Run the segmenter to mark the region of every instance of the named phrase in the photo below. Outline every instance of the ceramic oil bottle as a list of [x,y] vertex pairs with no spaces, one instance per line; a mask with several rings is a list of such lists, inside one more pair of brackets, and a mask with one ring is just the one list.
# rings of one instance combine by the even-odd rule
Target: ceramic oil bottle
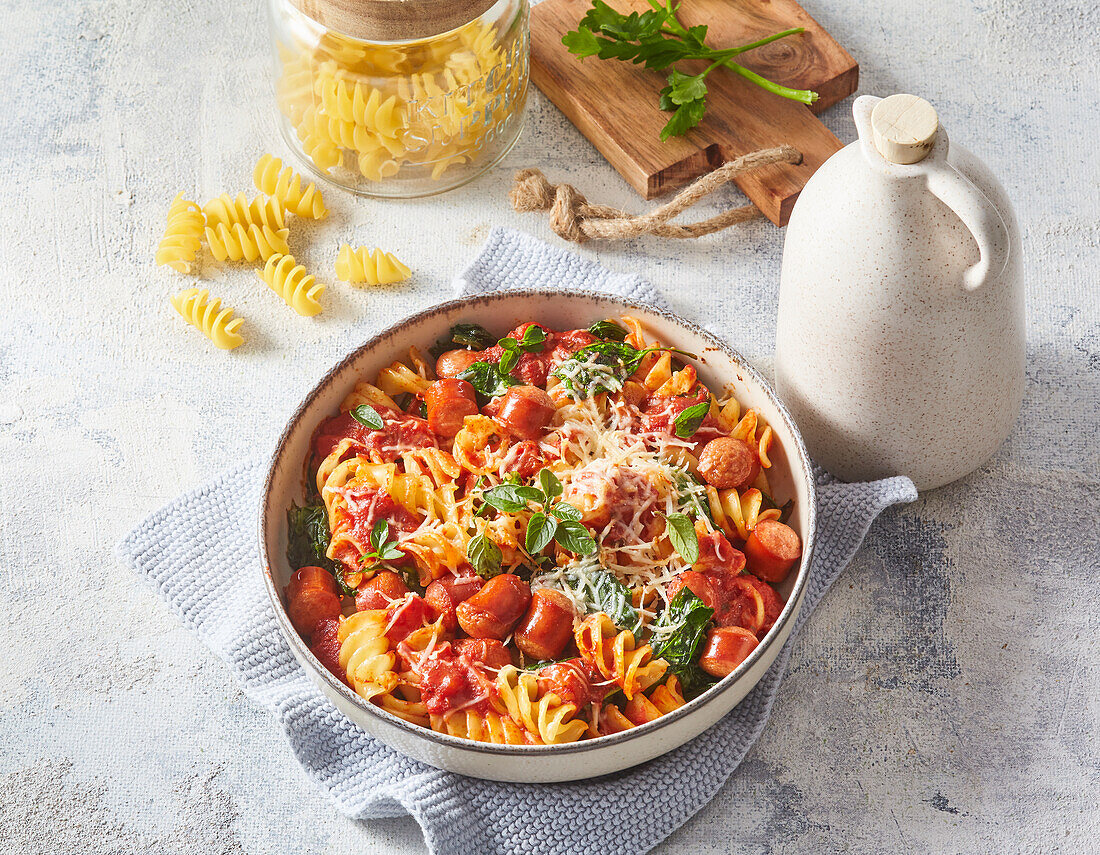
[[853,105],[859,140],[838,152],[818,170],[800,194],[787,228],[783,257],[776,346],[777,388],[794,416],[816,461],[842,480],[861,480],[901,474],[911,476],[919,489],[932,489],[964,476],[988,460],[1009,434],[1020,409],[1024,384],[1025,318],[1020,242],[1016,221],[1006,194],[987,166],[948,137],[930,104],[909,94],[884,99],[862,96]]

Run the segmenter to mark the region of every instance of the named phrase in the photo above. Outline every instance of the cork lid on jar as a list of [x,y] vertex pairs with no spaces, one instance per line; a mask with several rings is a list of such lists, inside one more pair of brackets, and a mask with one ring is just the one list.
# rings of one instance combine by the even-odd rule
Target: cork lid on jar
[[451,31],[478,18],[495,4],[498,0],[289,0],[295,7],[324,27],[350,37],[371,41],[400,41],[420,39]]
[[880,154],[889,162],[899,164],[912,164],[921,161],[931,150],[935,142],[939,126],[936,111],[928,101],[910,94],[896,94],[882,100],[874,106],[871,116],[871,126],[874,145]]

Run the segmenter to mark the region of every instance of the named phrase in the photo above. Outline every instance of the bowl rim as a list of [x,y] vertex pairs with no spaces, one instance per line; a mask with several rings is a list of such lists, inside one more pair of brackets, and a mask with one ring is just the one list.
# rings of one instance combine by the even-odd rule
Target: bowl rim
[[[438,303],[415,312],[382,329],[347,354],[328,370],[300,403],[281,432],[267,466],[259,504],[259,552],[264,583],[282,635],[299,659],[310,663],[315,677],[360,711],[410,735],[451,748],[499,756],[557,756],[617,746],[637,740],[688,717],[725,694],[774,646],[787,624],[795,621],[802,605],[815,545],[817,504],[816,485],[811,461],[801,434],[789,412],[769,381],[734,348],[707,330],[665,308],[634,299],[592,290],[553,291],[527,288],[468,295]],[[803,551],[793,589],[776,621],[763,640],[735,670],[685,705],[652,721],[621,732],[562,744],[517,746],[485,743],[446,734],[411,723],[366,701],[321,664],[292,625],[276,585],[267,550],[269,508],[276,467],[296,426],[337,376],[363,355],[410,325],[439,314],[509,299],[551,297],[566,300],[580,298],[653,313],[705,340],[712,347],[722,352],[757,384],[775,406],[795,442],[795,455],[807,488],[807,511]]]

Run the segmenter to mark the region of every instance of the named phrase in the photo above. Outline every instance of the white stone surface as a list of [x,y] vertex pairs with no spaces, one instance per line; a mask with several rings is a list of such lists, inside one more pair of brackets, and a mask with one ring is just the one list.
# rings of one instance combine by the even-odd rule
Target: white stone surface
[[[267,35],[260,4],[140,3],[129,0],[10,0],[0,19],[0,146],[7,198],[0,215],[6,246],[0,268],[0,647],[0,851],[24,853],[423,852],[423,843],[411,819],[355,824],[340,817],[298,767],[272,721],[243,697],[228,672],[113,555],[114,543],[146,512],[240,460],[266,453],[290,408],[325,368],[374,329],[449,295],[448,283],[494,224],[513,225],[555,240],[540,217],[511,213],[505,198],[513,169],[533,164],[606,202],[637,211],[645,207],[553,106],[535,92],[522,141],[501,168],[470,186],[438,198],[402,203],[365,201],[329,191],[330,218],[298,227],[291,243],[306,264],[328,271],[340,241],[381,244],[417,271],[408,285],[372,291],[332,286],[319,319],[299,319],[260,285],[249,268],[204,263],[203,281],[247,318],[248,345],[229,355],[215,350],[174,316],[166,298],[185,281],[151,263],[167,203],[180,188],[201,197],[249,189],[250,166],[266,148],[282,154],[267,93]],[[1018,427],[994,461],[971,477],[886,516],[795,645],[791,672],[761,741],[717,798],[656,850],[662,853],[833,851],[1094,852],[1098,833],[1100,678],[1098,567],[1100,358],[1100,183],[1093,142],[1100,125],[1098,11],[1092,0],[1044,3],[985,0],[863,3],[811,0],[804,5],[862,61],[862,93],[912,92],[930,99],[956,140],[989,159],[1015,201],[1024,233],[1030,312],[1027,397]],[[657,283],[679,311],[720,331],[766,368],[771,354],[782,233],[762,221],[689,244],[647,240],[581,250],[612,268],[641,272]],[[854,137],[847,102],[825,119],[844,142]],[[738,201],[732,191],[698,214]]]

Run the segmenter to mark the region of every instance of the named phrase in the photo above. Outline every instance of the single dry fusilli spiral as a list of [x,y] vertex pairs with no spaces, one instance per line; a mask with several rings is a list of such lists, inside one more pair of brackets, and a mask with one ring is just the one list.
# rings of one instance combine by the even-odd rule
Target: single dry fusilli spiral
[[319,299],[325,289],[325,285],[317,283],[314,276],[309,274],[291,255],[275,254],[268,258],[265,268],[261,271],[257,271],[257,275],[291,307],[294,311],[303,316],[313,316],[321,312],[322,308]]
[[371,252],[366,246],[353,250],[347,243],[340,248],[335,267],[338,278],[348,283],[366,283],[372,285],[391,284],[403,281],[411,274],[411,270],[391,253],[387,253],[378,248]]
[[204,289],[190,288],[170,297],[171,304],[186,322],[198,329],[219,348],[227,350],[232,349],[242,344],[244,340],[239,331],[244,319],[233,317],[233,308],[222,308],[218,299],[208,302],[209,292]]
[[266,226],[276,231],[285,227],[285,210],[281,202],[276,199],[257,195],[250,203],[241,192],[234,200],[228,194],[224,194],[208,202],[203,208],[203,212],[206,216],[207,227],[215,227],[220,224],[231,225],[237,223],[246,226],[253,225]]
[[289,254],[287,239],[290,231],[286,228],[274,230],[267,226],[253,225],[246,226],[236,223],[229,225],[221,223],[215,228],[206,227],[207,241],[215,258],[220,261],[237,261],[242,260],[253,261],[259,258],[267,259],[274,254]]
[[290,167],[283,168],[282,161],[270,154],[264,154],[255,167],[253,176],[256,187],[262,192],[279,200],[286,209],[299,216],[317,219],[325,217],[327,213],[320,193],[312,183],[303,190],[301,177]]
[[203,214],[197,203],[184,199],[182,191],[174,199],[169,209],[166,228],[157,250],[155,260],[158,265],[166,265],[181,273],[190,273],[191,266],[200,248],[205,223]]

